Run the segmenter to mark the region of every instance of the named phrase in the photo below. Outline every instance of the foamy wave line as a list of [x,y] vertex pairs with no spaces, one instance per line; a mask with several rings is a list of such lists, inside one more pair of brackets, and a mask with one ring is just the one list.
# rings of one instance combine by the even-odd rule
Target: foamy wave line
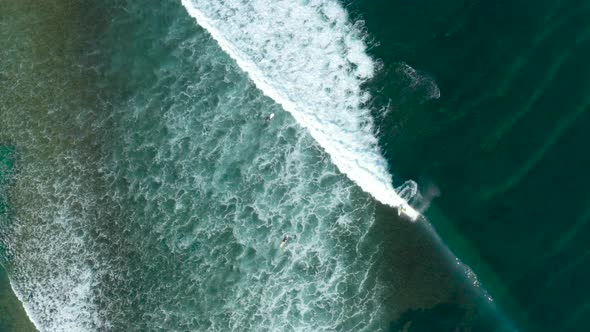
[[9,275],[7,274],[8,275],[9,283],[13,293],[17,298],[20,302],[29,320],[35,327],[38,331],[43,331],[42,326],[34,317],[33,313],[31,312],[29,307],[26,305],[21,296],[20,293],[17,292]]
[[[381,154],[376,144],[377,140],[372,136],[368,138],[369,142],[358,142],[357,134],[366,136],[364,131],[357,128],[343,128],[336,123],[324,120],[320,115],[301,108],[298,104],[289,98],[288,94],[270,80],[249,57],[249,56],[228,39],[224,35],[202,11],[197,8],[191,0],[182,0],[182,4],[201,27],[208,31],[212,38],[216,40],[222,50],[232,58],[242,70],[246,72],[257,87],[266,95],[282,106],[284,110],[290,113],[301,126],[307,129],[310,134],[316,141],[330,156],[332,160],[341,172],[345,174],[365,191],[384,204],[396,207],[412,220],[416,220],[420,214],[395,192],[390,175],[387,169],[387,163]],[[354,62],[354,55],[347,57],[349,61]],[[365,115],[370,121],[370,115]],[[233,29],[239,29],[235,25]]]

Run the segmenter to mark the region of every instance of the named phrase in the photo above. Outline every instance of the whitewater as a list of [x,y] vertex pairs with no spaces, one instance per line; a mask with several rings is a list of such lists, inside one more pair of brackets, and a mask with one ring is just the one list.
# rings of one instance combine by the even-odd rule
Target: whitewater
[[260,90],[279,104],[295,118],[330,156],[335,165],[355,183],[382,203],[398,208],[414,222],[420,214],[395,192],[387,163],[380,151],[374,132],[372,116],[366,105],[370,98],[369,93],[361,89],[362,84],[374,76],[377,64],[367,55],[361,23],[351,24],[345,9],[336,1],[221,1],[182,0],[182,4],[199,25],[208,31],[226,53],[245,71]]
[[[376,63],[367,55],[362,24],[351,24],[345,10],[336,1],[222,3],[164,1],[150,4],[130,3],[124,8],[103,4],[108,24],[96,35],[80,34],[76,28],[66,33],[29,24],[37,19],[35,11],[24,11],[30,16],[8,15],[11,21],[1,33],[23,40],[22,49],[7,41],[0,49],[9,82],[17,82],[3,97],[0,142],[14,142],[18,163],[9,190],[12,217],[0,221],[0,245],[8,250],[3,258],[14,290],[34,324],[42,331],[146,330],[251,331],[372,331],[386,329],[392,312],[405,310],[402,301],[387,301],[392,288],[403,289],[403,281],[382,280],[384,246],[375,238],[376,198],[386,204],[403,207],[411,220],[419,215],[401,199],[415,194],[415,185],[402,185],[396,194],[387,165],[378,146],[369,109],[370,95],[360,87],[376,73]],[[47,62],[38,63],[39,45],[29,36],[39,34],[45,42]],[[294,236],[282,252],[277,245],[286,233]],[[59,53],[62,43],[74,45],[74,51]],[[276,116],[268,123],[263,119],[274,112]],[[74,15],[72,26],[78,27],[78,17]]]

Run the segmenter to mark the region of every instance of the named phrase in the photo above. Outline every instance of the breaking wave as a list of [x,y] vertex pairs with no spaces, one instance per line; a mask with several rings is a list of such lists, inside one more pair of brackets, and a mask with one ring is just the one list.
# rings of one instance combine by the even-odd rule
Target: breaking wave
[[350,23],[347,12],[335,1],[279,1],[263,0],[250,2],[227,1],[182,0],[182,4],[201,27],[207,30],[225,52],[233,58],[262,92],[278,103],[296,119],[328,154],[341,172],[345,174],[364,190],[383,203],[393,206],[402,205],[413,220],[419,215],[394,191],[387,163],[381,153],[374,133],[372,116],[365,105],[371,96],[360,88],[362,83],[374,76],[375,62],[367,55],[363,35],[358,26]]

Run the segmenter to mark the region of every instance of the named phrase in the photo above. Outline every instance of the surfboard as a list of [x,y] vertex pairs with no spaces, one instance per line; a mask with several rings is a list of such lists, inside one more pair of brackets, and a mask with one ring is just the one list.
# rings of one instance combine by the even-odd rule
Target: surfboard
[[285,236],[281,242],[280,244],[280,248],[283,248],[287,243],[289,239],[289,236]]

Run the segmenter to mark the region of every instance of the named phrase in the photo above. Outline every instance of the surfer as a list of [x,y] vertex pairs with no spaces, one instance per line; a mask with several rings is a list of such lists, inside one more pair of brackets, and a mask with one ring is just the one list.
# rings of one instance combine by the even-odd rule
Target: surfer
[[285,235],[282,240],[280,244],[280,248],[284,247],[287,243],[289,239],[289,236],[287,235]]
[[276,113],[271,113],[271,114],[267,116],[265,120],[266,122],[270,122],[273,118],[275,114]]
[[405,212],[406,212],[404,207],[401,205],[397,206],[398,217],[399,216],[403,213],[405,214]]

